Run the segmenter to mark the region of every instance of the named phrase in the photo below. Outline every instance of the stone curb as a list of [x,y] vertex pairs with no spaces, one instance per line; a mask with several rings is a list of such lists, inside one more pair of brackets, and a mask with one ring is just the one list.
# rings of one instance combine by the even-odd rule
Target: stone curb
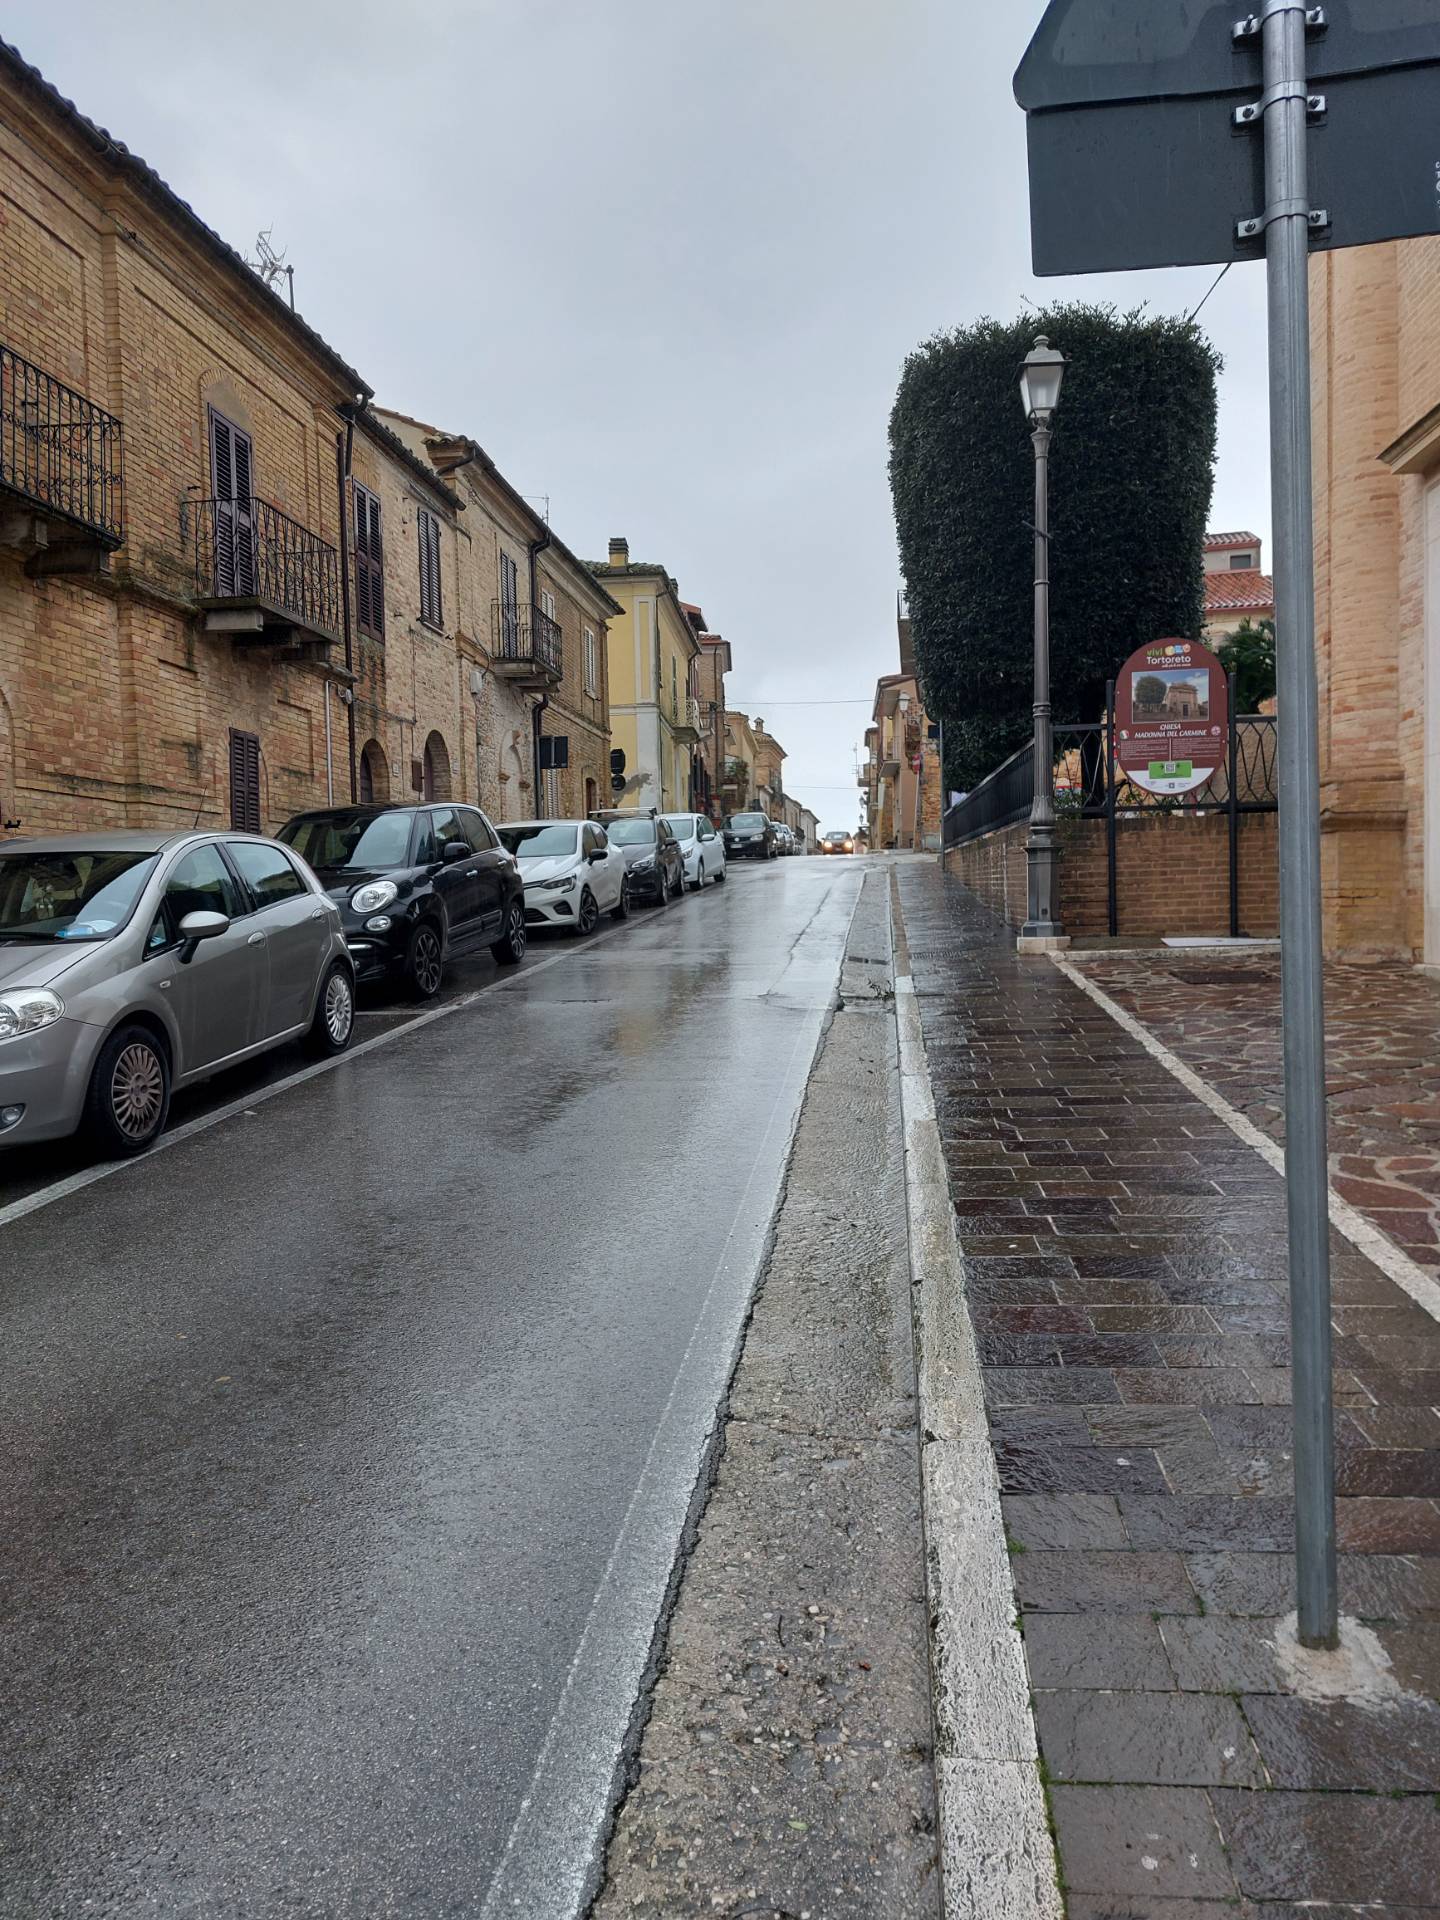
[[921,1461],[936,1744],[936,1768],[945,1920],[1060,1920],[1063,1910],[1039,1767],[1036,1735],[976,1345],[965,1299],[963,1273],[913,980],[897,971],[895,981],[910,1242],[911,1287],[921,1431]]

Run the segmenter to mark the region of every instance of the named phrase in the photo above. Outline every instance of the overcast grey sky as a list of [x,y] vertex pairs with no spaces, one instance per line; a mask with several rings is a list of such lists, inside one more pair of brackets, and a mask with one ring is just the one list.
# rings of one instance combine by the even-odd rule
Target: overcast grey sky
[[[297,306],[392,405],[476,436],[525,492],[549,495],[553,526],[579,553],[602,557],[610,534],[626,534],[634,556],[663,562],[734,647],[733,702],[764,718],[788,749],[787,785],[829,823],[852,824],[859,814],[853,764],[876,674],[895,668],[896,556],[886,474],[886,421],[906,350],[936,330],[1062,294],[1188,312],[1215,276],[1208,270],[1038,283],[1030,276],[1023,123],[1010,78],[1043,7],[1035,0],[475,0],[255,0],[227,9],[188,0],[10,0],[3,31],[66,95],[147,160],[242,252],[266,226],[295,266]],[[1214,525],[1269,532],[1263,268],[1235,268],[1205,309],[1205,325],[1225,356]]]

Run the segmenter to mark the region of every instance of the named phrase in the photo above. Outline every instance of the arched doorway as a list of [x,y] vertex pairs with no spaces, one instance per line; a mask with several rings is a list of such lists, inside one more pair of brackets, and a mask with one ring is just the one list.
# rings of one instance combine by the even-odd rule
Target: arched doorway
[[377,740],[372,739],[365,744],[361,754],[358,772],[359,801],[363,804],[374,804],[386,802],[390,796],[388,764],[383,750]]
[[427,737],[423,755],[422,786],[423,798],[427,801],[449,800],[452,796],[450,758],[446,744],[439,732],[435,731]]
[[585,811],[587,816],[597,810],[599,802],[597,781],[592,777],[587,777],[585,781]]

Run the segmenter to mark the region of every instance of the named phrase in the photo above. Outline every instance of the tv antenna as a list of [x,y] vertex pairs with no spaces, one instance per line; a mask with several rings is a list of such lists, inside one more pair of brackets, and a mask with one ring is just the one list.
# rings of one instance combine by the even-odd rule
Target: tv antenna
[[260,231],[256,241],[256,259],[248,263],[270,290],[275,291],[282,276],[287,280],[290,309],[294,312],[294,267],[286,262],[285,252],[274,247],[272,241],[273,227]]

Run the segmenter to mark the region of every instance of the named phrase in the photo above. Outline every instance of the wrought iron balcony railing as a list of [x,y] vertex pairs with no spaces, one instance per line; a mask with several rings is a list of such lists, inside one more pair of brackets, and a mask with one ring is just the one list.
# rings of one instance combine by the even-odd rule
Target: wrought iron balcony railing
[[199,503],[196,520],[196,591],[201,603],[213,608],[253,608],[259,616],[255,625],[290,627],[323,638],[333,638],[340,630],[339,575],[337,549],[269,503],[252,495],[231,499],[209,499]]
[[495,665],[503,670],[508,666],[558,681],[563,675],[562,631],[558,622],[539,608],[497,600],[492,603],[492,636]]
[[6,346],[0,345],[0,487],[98,538],[103,546],[114,549],[122,543],[122,428],[119,420]]

